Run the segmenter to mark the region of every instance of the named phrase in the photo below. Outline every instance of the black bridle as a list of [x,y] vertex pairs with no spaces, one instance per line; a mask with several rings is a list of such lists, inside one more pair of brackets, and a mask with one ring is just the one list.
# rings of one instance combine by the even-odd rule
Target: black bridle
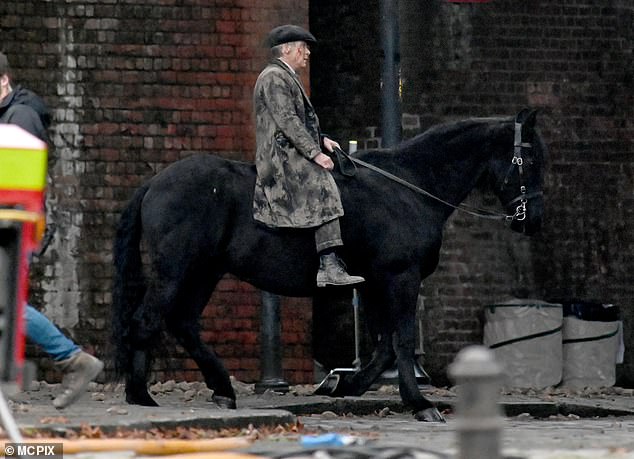
[[504,207],[508,207],[517,202],[520,202],[516,209],[516,216],[515,220],[522,221],[526,218],[526,205],[529,199],[543,195],[542,191],[527,193],[526,187],[523,183],[524,161],[522,155],[522,148],[532,148],[532,144],[527,142],[522,142],[522,123],[514,122],[514,155],[510,165],[500,189],[501,192],[507,184],[514,167],[517,167],[519,176],[520,195],[506,203]]
[[[510,215],[487,209],[480,208],[461,203],[456,205],[444,200],[413,184],[378,167],[357,158],[352,157],[338,147],[334,149],[342,175],[351,177],[355,175],[357,164],[380,174],[389,179],[418,193],[433,199],[455,209],[480,218],[510,221],[523,221],[526,217],[528,200],[543,195],[542,191],[527,193],[526,187],[523,183],[524,163],[522,153],[522,148],[532,148],[532,143],[522,142],[522,124],[516,121],[514,129],[514,155],[500,190],[504,189],[514,168],[518,167],[520,194],[508,202],[503,206],[508,207],[518,202],[514,214]],[[352,172],[344,171],[343,159],[350,161],[354,167]]]

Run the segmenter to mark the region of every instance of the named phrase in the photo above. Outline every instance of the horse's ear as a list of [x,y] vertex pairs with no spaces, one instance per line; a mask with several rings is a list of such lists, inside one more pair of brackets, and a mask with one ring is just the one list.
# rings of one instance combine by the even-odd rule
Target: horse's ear
[[516,117],[516,121],[526,127],[530,128],[534,128],[536,123],[537,109],[530,109],[526,108],[519,112]]

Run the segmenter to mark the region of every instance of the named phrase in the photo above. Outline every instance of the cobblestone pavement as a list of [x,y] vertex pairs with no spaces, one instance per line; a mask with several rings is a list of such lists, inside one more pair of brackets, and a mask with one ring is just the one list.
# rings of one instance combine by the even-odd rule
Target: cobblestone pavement
[[[79,402],[60,412],[51,406],[51,401],[59,387],[42,383],[35,384],[35,390],[15,395],[11,404],[17,424],[26,432],[47,431],[62,435],[69,430],[79,431],[83,428],[98,428],[105,432],[118,430],[187,427],[214,429],[233,427],[284,425],[303,425],[299,433],[282,429],[279,435],[268,435],[256,440],[249,452],[276,457],[302,450],[302,436],[329,433],[339,434],[358,443],[344,447],[348,452],[365,451],[364,455],[347,457],[367,457],[372,448],[395,447],[453,455],[457,447],[457,422],[451,410],[456,395],[447,389],[429,389],[426,394],[446,413],[447,424],[417,423],[409,413],[403,411],[395,387],[388,386],[360,397],[337,399],[310,395],[315,386],[295,386],[285,395],[268,392],[260,395],[253,394],[253,386],[234,382],[238,395],[238,410],[221,410],[209,402],[211,392],[200,383],[182,383],[169,382],[153,386],[152,391],[161,408],[147,408],[126,405],[123,399],[121,386],[106,386],[93,384]],[[561,459],[594,458],[599,459],[634,458],[634,391],[613,388],[595,392],[577,393],[558,391],[520,391],[502,394],[501,401],[507,416],[504,420],[501,444],[507,457],[534,459]],[[305,449],[303,455],[290,457],[311,457]]]
[[[555,416],[545,419],[535,419],[528,416],[519,416],[505,419],[500,441],[505,453],[509,456],[537,458],[545,457],[560,458],[574,458],[570,452],[582,453],[596,458],[607,457],[623,457],[634,458],[634,416],[623,418],[610,417],[589,419],[563,416]],[[450,416],[446,424],[424,424],[414,421],[408,414],[392,414],[386,417],[369,416],[357,418],[334,418],[326,419],[322,416],[312,416],[301,419],[307,428],[315,431],[336,432],[357,436],[384,444],[416,447],[434,451],[450,453],[457,450],[456,420]],[[565,454],[556,450],[566,450]]]

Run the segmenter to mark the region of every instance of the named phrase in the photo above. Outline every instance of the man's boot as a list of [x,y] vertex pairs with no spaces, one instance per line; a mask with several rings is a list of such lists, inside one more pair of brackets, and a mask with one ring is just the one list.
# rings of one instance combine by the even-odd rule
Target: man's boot
[[320,266],[317,275],[317,287],[324,287],[327,285],[332,285],[339,286],[360,283],[366,280],[360,276],[353,276],[348,274],[342,262],[333,251],[331,253],[320,255]]
[[53,400],[53,404],[56,408],[61,409],[66,407],[78,399],[86,389],[89,383],[100,373],[104,366],[103,362],[91,355],[83,351],[79,351],[66,359],[55,363],[55,367],[64,373],[62,384],[63,392]]

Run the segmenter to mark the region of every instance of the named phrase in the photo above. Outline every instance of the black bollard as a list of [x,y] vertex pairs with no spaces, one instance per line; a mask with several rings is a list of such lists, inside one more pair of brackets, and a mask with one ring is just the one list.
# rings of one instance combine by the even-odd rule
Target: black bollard
[[255,392],[260,394],[268,390],[285,393],[289,391],[289,384],[283,379],[282,362],[281,328],[280,305],[280,296],[262,290],[261,295],[262,301],[261,312],[261,381],[255,384]]

